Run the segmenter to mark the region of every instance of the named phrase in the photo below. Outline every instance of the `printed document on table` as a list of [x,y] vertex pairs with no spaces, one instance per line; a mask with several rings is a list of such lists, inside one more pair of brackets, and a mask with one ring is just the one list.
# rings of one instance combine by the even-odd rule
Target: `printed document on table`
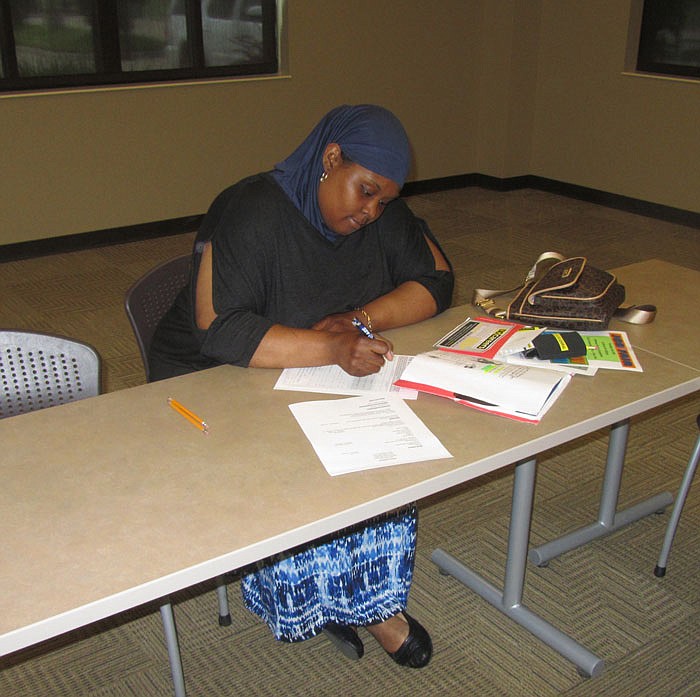
[[288,390],[329,394],[358,395],[375,393],[380,394],[394,393],[405,399],[417,399],[417,390],[398,387],[393,384],[401,375],[405,367],[411,360],[413,356],[395,355],[391,361],[385,361],[384,365],[378,373],[362,377],[353,377],[336,365],[332,365],[316,367],[290,368],[283,370],[273,389],[280,390]]
[[368,395],[336,400],[323,400],[290,404],[290,409],[328,473],[332,476],[362,470],[436,459],[453,457],[434,435],[399,396],[388,395]]

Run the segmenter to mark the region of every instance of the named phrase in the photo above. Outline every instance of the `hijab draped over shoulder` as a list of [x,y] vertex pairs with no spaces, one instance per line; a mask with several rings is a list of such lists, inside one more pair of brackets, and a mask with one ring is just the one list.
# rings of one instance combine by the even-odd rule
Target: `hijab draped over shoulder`
[[402,125],[396,116],[385,108],[374,105],[343,105],[332,110],[321,120],[296,150],[286,159],[275,166],[272,175],[294,204],[317,230],[332,241],[340,238],[324,224],[318,202],[318,187],[320,178],[323,173],[323,153],[328,144],[337,143],[346,157],[365,168],[397,183],[399,188],[403,187],[410,165],[411,153],[408,138]]

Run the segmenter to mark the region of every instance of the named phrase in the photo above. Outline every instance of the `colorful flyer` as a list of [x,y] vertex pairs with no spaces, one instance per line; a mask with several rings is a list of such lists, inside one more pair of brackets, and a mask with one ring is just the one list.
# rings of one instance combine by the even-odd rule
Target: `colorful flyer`
[[627,334],[623,331],[608,331],[579,332],[587,345],[586,358],[590,365],[605,369],[612,369],[644,372],[630,343]]
[[494,358],[504,345],[521,329],[523,325],[505,320],[481,317],[474,319],[468,318],[435,343],[434,348],[447,351],[485,358]]

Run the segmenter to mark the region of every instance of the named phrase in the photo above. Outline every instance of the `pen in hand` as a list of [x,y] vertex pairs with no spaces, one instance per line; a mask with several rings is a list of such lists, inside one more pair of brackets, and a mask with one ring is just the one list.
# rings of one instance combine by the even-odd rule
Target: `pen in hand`
[[[352,324],[363,334],[368,338],[374,340],[375,338],[374,334],[358,319],[356,317],[352,319]],[[389,361],[393,359],[393,352],[389,349],[384,355],[385,360],[389,360]]]
[[374,335],[360,320],[355,317],[352,320],[352,324],[362,333],[369,339],[375,339]]

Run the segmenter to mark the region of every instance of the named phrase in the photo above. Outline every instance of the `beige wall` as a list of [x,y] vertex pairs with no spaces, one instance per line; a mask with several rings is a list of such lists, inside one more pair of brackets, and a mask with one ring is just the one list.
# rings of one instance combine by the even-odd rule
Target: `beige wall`
[[539,33],[539,55],[530,173],[696,212],[700,210],[700,81],[663,79],[624,74],[627,36],[631,4],[630,0],[588,0],[584,2],[553,0],[543,0]]
[[0,98],[0,129],[3,183],[0,189],[0,244],[137,224],[202,213],[221,188],[249,173],[269,168],[291,150],[325,111],[340,103],[379,102],[394,110],[404,122],[414,145],[415,161],[410,179],[421,180],[474,172],[500,177],[533,174],[695,211],[700,210],[700,140],[697,135],[700,84],[623,76],[629,14],[628,0],[442,0],[438,2],[355,0],[288,0],[288,75],[275,79],[11,97]]

